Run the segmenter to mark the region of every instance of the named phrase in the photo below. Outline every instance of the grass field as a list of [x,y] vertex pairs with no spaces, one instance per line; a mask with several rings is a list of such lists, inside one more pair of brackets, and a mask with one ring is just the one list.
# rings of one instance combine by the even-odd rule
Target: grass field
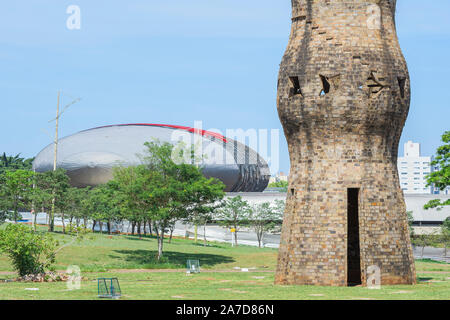
[[[211,243],[205,248],[201,242],[195,244],[193,240],[173,239],[171,244],[165,243],[165,261],[159,265],[154,259],[157,244],[155,238],[121,235],[110,236],[97,234],[91,234],[81,242],[66,247],[57,254],[56,270],[64,270],[70,265],[80,265],[84,279],[80,290],[68,290],[65,283],[34,283],[0,282],[0,299],[97,299],[97,277],[118,277],[122,290],[122,299],[214,299],[218,300],[237,299],[274,299],[278,300],[299,299],[450,299],[450,264],[439,263],[430,261],[417,261],[418,284],[414,286],[387,286],[374,291],[363,287],[344,288],[304,286],[277,286],[273,284],[277,253],[275,249],[262,249],[246,246],[232,247],[228,244],[218,243]],[[0,279],[5,280],[16,277],[6,256],[0,256]],[[200,259],[202,274],[187,275],[184,270],[187,259]],[[63,242],[70,241],[70,236],[59,234],[55,236]],[[250,268],[250,272],[239,272],[234,267]],[[38,291],[30,291],[25,288],[38,288]]]

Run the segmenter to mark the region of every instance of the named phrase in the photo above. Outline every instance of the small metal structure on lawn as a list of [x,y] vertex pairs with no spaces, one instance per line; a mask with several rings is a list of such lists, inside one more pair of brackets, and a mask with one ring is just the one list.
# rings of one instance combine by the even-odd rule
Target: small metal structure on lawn
[[188,274],[193,273],[200,273],[200,265],[199,260],[187,260],[187,272]]
[[121,295],[121,291],[118,279],[116,278],[98,278],[98,297],[101,298],[119,298]]

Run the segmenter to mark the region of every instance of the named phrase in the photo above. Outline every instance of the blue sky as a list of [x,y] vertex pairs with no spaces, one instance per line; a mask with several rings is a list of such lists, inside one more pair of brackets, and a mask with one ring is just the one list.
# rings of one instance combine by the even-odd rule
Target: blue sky
[[[276,111],[276,86],[278,69],[290,32],[290,0],[132,0],[124,1],[102,0],[69,1],[55,0],[2,1],[0,5],[0,101],[1,105],[0,128],[0,152],[31,157],[52,141],[53,127],[48,121],[54,117],[57,91],[61,89],[69,95],[63,96],[63,104],[70,102],[70,96],[81,97],[82,101],[69,109],[62,118],[60,135],[64,136],[92,127],[109,124],[141,122],[164,123],[192,126],[195,120],[203,120],[203,129],[216,128],[224,132],[228,128],[282,129]],[[422,143],[422,154],[432,155],[440,142],[440,136],[446,130],[450,130],[450,0],[398,0],[397,26],[400,42],[408,63],[412,85],[411,111],[400,143],[410,140]],[[66,29],[67,7],[74,4],[81,8],[81,30]],[[282,134],[280,140],[280,170],[288,172],[289,164],[287,147]]]

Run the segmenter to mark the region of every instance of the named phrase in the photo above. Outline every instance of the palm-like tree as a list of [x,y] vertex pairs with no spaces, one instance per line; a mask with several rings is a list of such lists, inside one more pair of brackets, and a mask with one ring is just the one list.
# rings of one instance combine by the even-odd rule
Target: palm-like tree
[[20,157],[20,153],[14,156],[7,156],[6,153],[2,153],[4,154],[0,157],[0,174],[4,173],[5,171],[12,170],[22,169],[27,170],[31,170],[34,158],[29,158],[27,159]]

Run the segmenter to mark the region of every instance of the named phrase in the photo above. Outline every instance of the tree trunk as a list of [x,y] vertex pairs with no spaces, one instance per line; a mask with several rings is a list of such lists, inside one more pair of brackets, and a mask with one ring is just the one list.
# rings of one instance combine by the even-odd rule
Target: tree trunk
[[37,212],[34,212],[34,231],[36,231],[37,217]]
[[103,223],[102,221],[99,221],[100,232],[102,235],[102,231]]
[[111,234],[111,222],[109,219],[107,222],[108,234]]
[[197,223],[195,223],[194,228],[194,235],[195,243],[197,243],[198,232],[198,228]]
[[135,233],[135,227],[136,223],[134,222],[131,223],[132,229],[132,230],[131,234],[134,235]]
[[153,232],[152,228],[152,224],[151,220],[148,220],[149,231],[149,235],[152,236]]
[[141,224],[140,220],[137,224],[137,231],[140,238],[141,236]]
[[204,224],[204,246],[208,245],[207,244],[206,235],[206,221]]
[[235,246],[238,246],[237,235],[237,230],[235,230],[234,235],[235,242]]
[[49,232],[53,232],[54,230],[54,220],[55,204],[55,198],[53,197],[52,201],[51,212],[49,218]]
[[65,231],[65,223],[64,218],[64,214],[62,211],[61,215],[63,228],[63,234],[67,233]]
[[144,236],[146,236],[147,233],[146,229],[146,225],[147,223],[145,219],[144,218],[143,225]]
[[261,243],[262,237],[260,232],[258,231],[255,233],[257,234],[258,246],[260,249],[261,247]]
[[17,224],[17,220],[18,212],[17,206],[15,203],[13,212],[14,216],[14,223]]
[[96,220],[93,220],[92,232],[95,232]]
[[159,261],[161,259],[163,252],[163,248],[164,234],[164,230],[163,227],[158,238],[158,255],[157,260]]
[[172,240],[172,236],[173,234],[174,228],[170,228],[170,233],[169,242],[170,244]]

